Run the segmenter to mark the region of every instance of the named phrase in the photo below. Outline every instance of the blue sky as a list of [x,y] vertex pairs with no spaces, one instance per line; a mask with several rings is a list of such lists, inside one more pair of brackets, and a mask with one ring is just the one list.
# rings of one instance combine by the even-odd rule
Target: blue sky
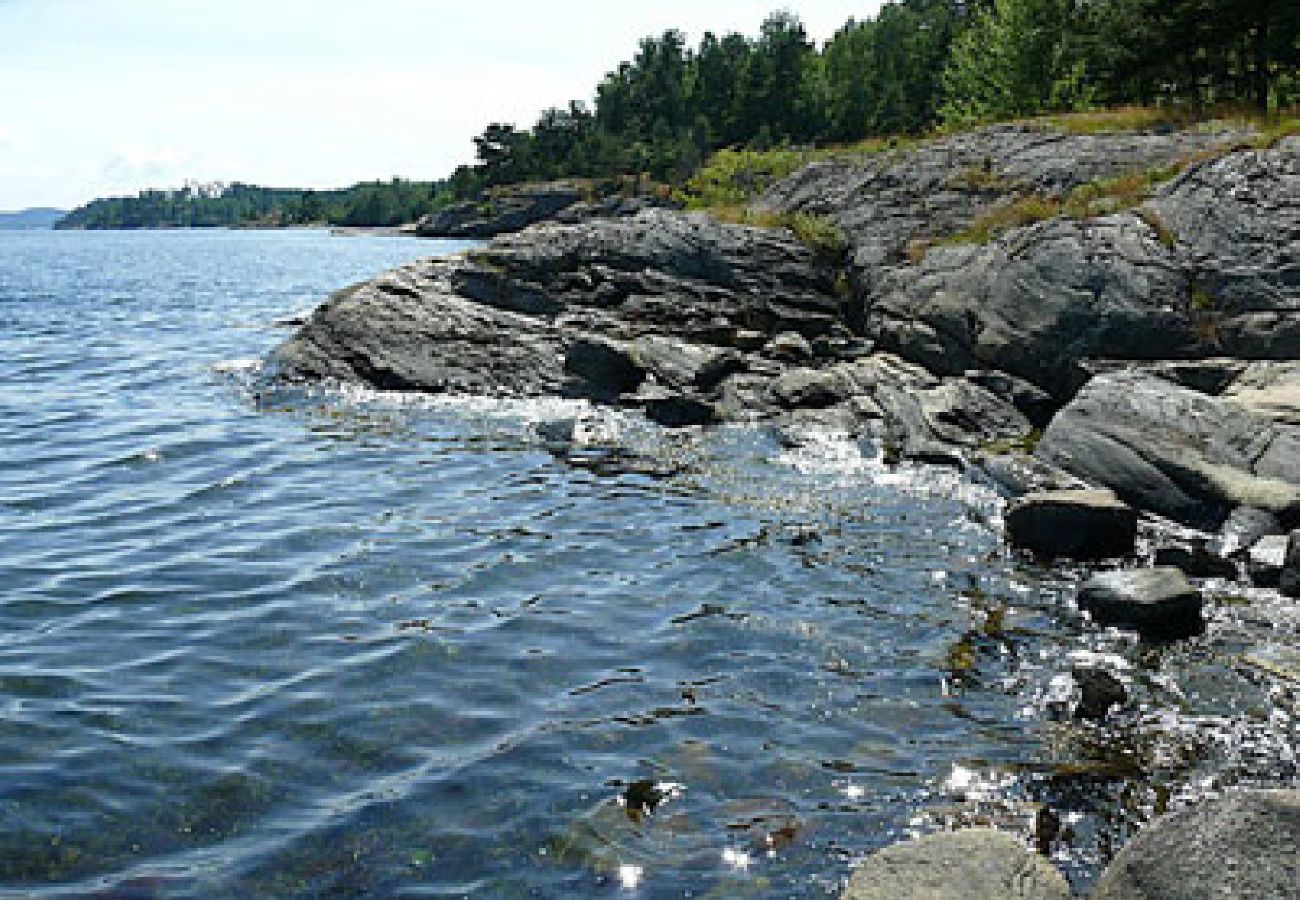
[[764,16],[783,5],[800,16],[815,39],[825,40],[849,17],[873,16],[880,2],[745,0],[650,0],[632,3],[405,0],[0,0],[0,210],[39,205],[72,206],[98,196],[180,185],[187,178],[329,188],[376,177],[437,178],[472,158],[471,137],[491,120],[530,124],[542,108],[590,97],[600,76],[633,53],[639,37],[679,26],[694,40],[706,29],[755,33]]

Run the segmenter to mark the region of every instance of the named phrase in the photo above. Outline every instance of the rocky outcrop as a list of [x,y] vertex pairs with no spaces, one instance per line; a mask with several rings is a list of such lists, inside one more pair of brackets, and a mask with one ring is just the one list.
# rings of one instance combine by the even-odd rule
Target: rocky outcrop
[[569,182],[524,185],[500,189],[482,199],[456,203],[424,217],[416,225],[416,235],[423,237],[450,238],[489,238],[501,234],[515,232],[534,224],[550,219],[582,202],[586,196],[583,190]]
[[818,162],[804,168],[771,188],[759,201],[760,208],[780,212],[802,212],[833,217],[852,242],[851,264],[855,281],[870,294],[881,271],[904,263],[910,240],[952,234],[1011,197],[1037,193],[1060,197],[1080,185],[1130,172],[1159,168],[1213,148],[1226,148],[1248,136],[1242,131],[1085,135],[1071,135],[1031,125],[1002,125],[877,153]]
[[1028,850],[1022,843],[1006,833],[988,829],[970,829],[961,831],[936,834],[886,848],[870,857],[856,870],[840,900],[1068,900],[1072,896],[1068,884],[1049,862]]
[[1217,527],[1239,505],[1262,509],[1289,521],[1300,514],[1300,428],[1262,418],[1233,401],[1195,392],[1142,372],[1122,372],[1094,378],[1052,422],[1035,451],[1041,458],[1091,482],[1109,487],[1125,502],[1187,524]]
[[1295,896],[1300,880],[1300,791],[1252,791],[1205,802],[1157,821],[1132,840],[1109,866],[1092,895],[1093,900],[1198,900],[1217,896],[1237,900],[1275,900]]
[[[356,381],[388,389],[526,396],[558,394],[632,406],[672,426],[766,419],[778,422],[783,440],[798,441],[801,428],[831,429],[878,440],[888,460],[905,457],[961,465],[976,459],[1008,493],[1101,485],[1131,507],[1197,526],[1217,526],[1236,508],[1251,507],[1293,528],[1300,513],[1300,379],[1291,336],[1300,312],[1298,141],[1234,153],[1192,166],[1141,209],[1084,220],[1059,218],[1011,231],[983,246],[936,246],[914,265],[904,251],[912,237],[947,234],[983,211],[1029,192],[1058,196],[1095,179],[1155,167],[1241,139],[1240,131],[1074,136],[1007,125],[869,156],[814,164],[772,189],[760,204],[770,210],[821,213],[837,219],[850,243],[848,270],[784,230],[729,225],[640,202],[588,203],[572,185],[533,186],[521,204],[552,219],[453,259],[413,263],[332,297],[275,356],[284,377]],[[1015,540],[1050,556],[1086,551],[1048,546],[1051,529],[1034,527]],[[1030,457],[1035,428],[1046,432]]]

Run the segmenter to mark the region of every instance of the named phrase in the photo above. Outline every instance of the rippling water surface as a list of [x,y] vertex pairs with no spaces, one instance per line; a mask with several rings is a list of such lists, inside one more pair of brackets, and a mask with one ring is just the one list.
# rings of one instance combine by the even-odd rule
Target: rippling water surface
[[[1033,834],[1081,886],[1131,825],[1178,798],[1227,783],[1295,781],[1295,692],[1230,661],[1280,620],[1267,596],[1224,598],[1209,637],[1177,648],[1145,648],[1088,630],[1064,600],[1073,573],[1029,570],[998,550],[996,493],[950,473],[884,469],[870,448],[832,440],[789,451],[759,430],[669,435],[628,416],[557,402],[511,404],[328,392],[298,397],[260,382],[256,361],[288,333],[274,324],[355,279],[453,245],[307,232],[0,233],[0,894],[17,896],[834,897],[855,858],[913,830],[985,822]],[[1052,695],[1074,652],[1108,654],[1125,667],[1140,705],[1120,739],[1052,720]]]

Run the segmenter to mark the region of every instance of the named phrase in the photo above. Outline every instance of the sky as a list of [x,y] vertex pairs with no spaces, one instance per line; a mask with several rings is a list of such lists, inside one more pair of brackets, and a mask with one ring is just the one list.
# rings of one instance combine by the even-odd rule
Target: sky
[[651,0],[609,3],[571,0],[14,0],[0,0],[0,211],[37,206],[71,207],[99,196],[131,194],[148,187],[178,187],[188,179],[321,188],[387,178],[437,179],[473,158],[472,137],[492,120],[530,126],[543,108],[591,99],[602,75],[633,55],[639,38],[676,27],[694,43],[705,30],[756,33],[766,15],[781,7],[800,15],[813,39],[824,42],[848,19],[874,16],[880,0]]

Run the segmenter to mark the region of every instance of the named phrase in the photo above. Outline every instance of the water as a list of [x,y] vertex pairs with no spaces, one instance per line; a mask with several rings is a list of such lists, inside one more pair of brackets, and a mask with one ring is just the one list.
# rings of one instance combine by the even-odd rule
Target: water
[[[1295,690],[1237,661],[1253,642],[1296,640],[1300,619],[1265,592],[1216,600],[1210,636],[1172,648],[1150,648],[1087,628],[1066,600],[1076,573],[1028,569],[998,548],[999,497],[986,487],[942,470],[886,470],[869,447],[833,440],[791,452],[758,430],[674,436],[629,416],[561,402],[505,403],[271,389],[255,363],[288,332],[274,321],[309,308],[331,290],[413,257],[456,249],[433,242],[301,232],[0,233],[0,896],[203,897],[833,897],[860,856],[897,838],[946,825],[992,823],[1030,836],[1046,815],[1062,823],[1044,847],[1081,888],[1133,826],[1162,808],[1230,784],[1296,784]],[[1138,708],[1107,732],[1056,720],[1050,712],[1070,655],[1085,650],[1124,665]],[[557,445],[554,424],[577,417],[579,440]]]

